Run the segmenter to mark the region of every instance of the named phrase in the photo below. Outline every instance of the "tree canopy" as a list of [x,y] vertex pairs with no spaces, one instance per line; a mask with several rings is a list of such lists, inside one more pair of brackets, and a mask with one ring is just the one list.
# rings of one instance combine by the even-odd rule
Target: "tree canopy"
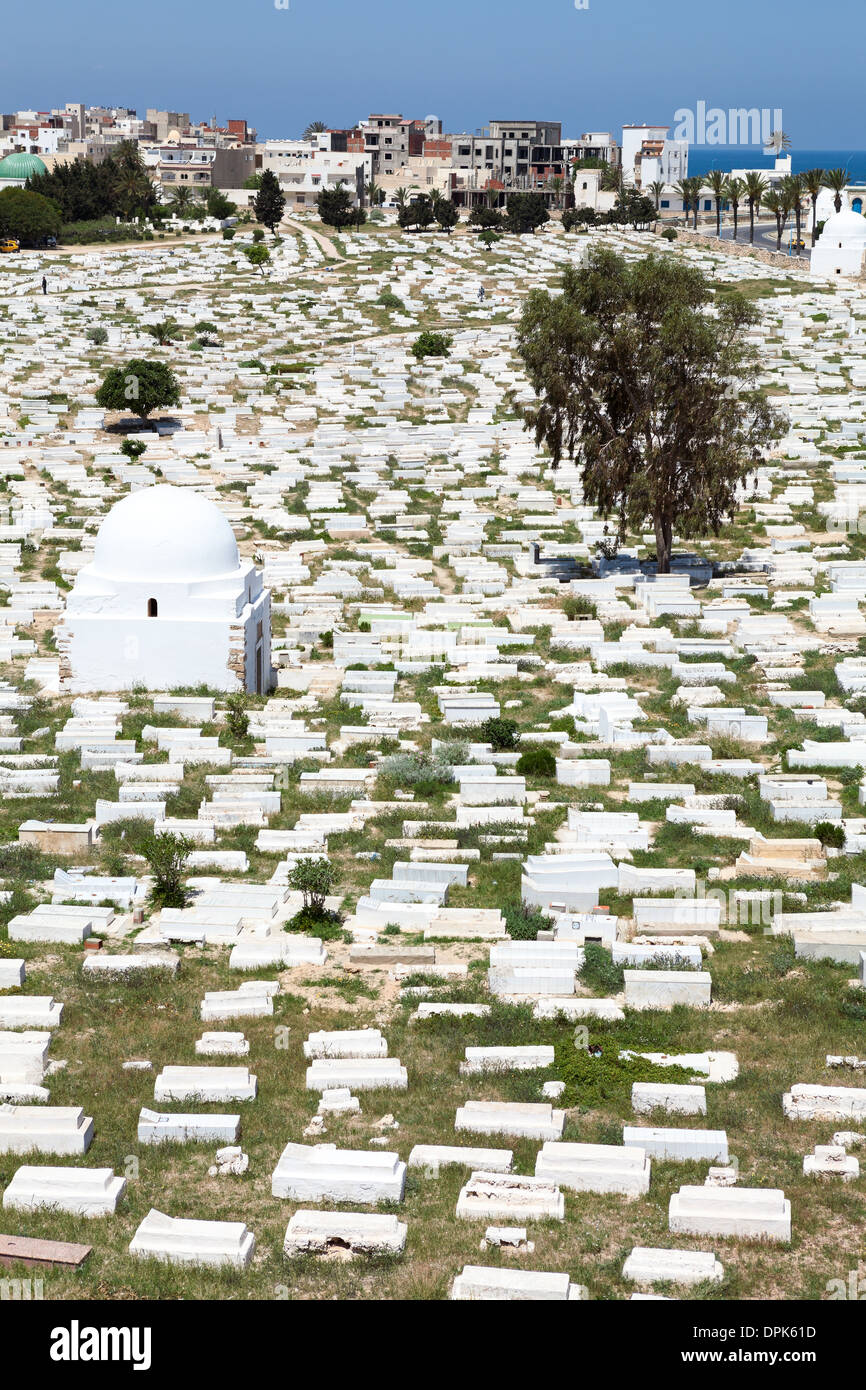
[[81,157],[69,163],[56,165],[51,171],[31,176],[27,181],[26,188],[53,200],[59,208],[63,223],[94,220],[107,215],[129,217],[152,210],[157,200],[157,193],[135,142],[124,141],[100,164]]
[[61,215],[56,205],[51,199],[24,188],[11,187],[0,191],[0,235],[15,237],[22,246],[36,246],[48,236],[58,236],[61,225]]
[[398,209],[398,224],[403,230],[413,226],[422,231],[433,224],[435,218],[434,205],[430,196],[424,192],[413,196]]
[[283,216],[286,198],[276,176],[271,170],[265,170],[262,174],[254,203],[255,216],[259,222],[274,233]]
[[550,220],[543,194],[530,192],[518,192],[510,194],[507,200],[507,209],[506,213],[508,230],[519,234],[534,232],[536,228]]
[[123,365],[112,368],[108,371],[96,393],[96,402],[101,408],[116,411],[129,411],[145,420],[155,409],[180,404],[179,384],[175,375],[164,362],[141,359],[132,359]]
[[317,207],[321,221],[326,225],[338,229],[354,225],[360,226],[366,219],[365,209],[355,207],[349,190],[345,184],[339,183],[333,188],[322,188],[317,197]]
[[617,521],[619,539],[653,521],[659,574],[669,572],[674,527],[685,538],[718,531],[736,507],[737,490],[762,457],[762,448],[784,433],[783,420],[757,389],[757,353],[744,342],[744,330],[757,319],[755,307],[736,292],[717,298],[701,272],[672,258],[652,256],[630,263],[608,248],[592,248],[582,266],[566,269],[561,295],[534,289],[526,300],[518,330],[518,348],[538,400],[525,414],[525,423],[550,450],[555,467],[565,455],[581,462],[585,501]]

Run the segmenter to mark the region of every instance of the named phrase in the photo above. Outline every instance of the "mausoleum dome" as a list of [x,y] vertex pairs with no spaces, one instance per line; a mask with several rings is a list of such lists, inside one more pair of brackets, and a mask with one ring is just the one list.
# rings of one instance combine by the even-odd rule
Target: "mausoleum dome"
[[850,209],[845,209],[830,216],[825,223],[820,237],[845,242],[861,242],[866,246],[866,218],[861,214]]
[[121,582],[148,581],[152,584],[164,582],[199,582],[236,574],[240,567],[239,551],[231,526],[213,502],[193,491],[169,485],[158,485],[134,492],[117,503],[104,520],[97,535],[91,571],[96,575]]
[[25,152],[13,152],[0,160],[0,180],[25,180],[32,176],[47,173],[46,164],[36,155]]

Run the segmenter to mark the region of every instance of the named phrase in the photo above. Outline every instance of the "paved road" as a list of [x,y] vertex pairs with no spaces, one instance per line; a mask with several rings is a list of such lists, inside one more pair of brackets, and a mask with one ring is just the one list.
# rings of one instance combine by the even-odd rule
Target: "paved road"
[[[777,234],[775,222],[756,222],[754,245],[776,252],[777,247]],[[747,215],[739,219],[737,240],[744,244],[749,244],[749,224]],[[733,240],[733,226],[729,225],[722,228],[722,240]],[[789,233],[787,229],[783,233],[781,248],[782,253],[787,253]],[[801,259],[809,260],[810,253],[807,248],[796,253],[792,252],[792,258],[796,255]],[[805,238],[801,230],[801,237]]]

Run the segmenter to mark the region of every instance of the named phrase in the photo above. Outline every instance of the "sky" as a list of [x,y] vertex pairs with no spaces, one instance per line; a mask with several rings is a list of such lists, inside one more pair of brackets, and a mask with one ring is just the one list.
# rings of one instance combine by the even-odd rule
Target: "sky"
[[782,109],[784,129],[799,148],[866,148],[863,54],[866,31],[865,0],[714,0],[432,0],[149,0],[144,6],[115,0],[43,0],[39,7],[5,4],[0,43],[0,110],[45,109],[73,102],[189,111],[194,119],[246,118],[262,137],[297,137],[311,119],[348,127],[374,110],[442,118],[445,131],[474,131],[492,119],[561,119],[565,136],[641,122],[674,125],[675,111],[696,107]]

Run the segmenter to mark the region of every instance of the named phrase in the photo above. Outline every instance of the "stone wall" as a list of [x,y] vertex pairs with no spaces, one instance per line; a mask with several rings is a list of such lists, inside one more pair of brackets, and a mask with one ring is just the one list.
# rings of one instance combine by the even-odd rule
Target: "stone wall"
[[809,273],[809,260],[770,251],[746,242],[719,239],[714,235],[707,235],[688,229],[677,227],[677,239],[686,241],[708,249],[742,257],[751,257],[771,266],[784,267],[787,273],[795,272]]

